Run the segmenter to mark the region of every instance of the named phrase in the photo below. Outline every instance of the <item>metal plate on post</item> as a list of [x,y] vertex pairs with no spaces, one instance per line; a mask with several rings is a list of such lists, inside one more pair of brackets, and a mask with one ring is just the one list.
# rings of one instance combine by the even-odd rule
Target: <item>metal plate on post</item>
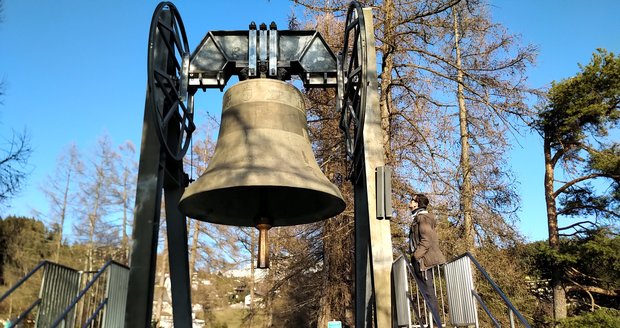
[[392,170],[390,166],[382,166],[376,168],[376,183],[377,189],[376,193],[377,197],[377,219],[390,219],[393,211],[392,207],[391,194],[391,175]]

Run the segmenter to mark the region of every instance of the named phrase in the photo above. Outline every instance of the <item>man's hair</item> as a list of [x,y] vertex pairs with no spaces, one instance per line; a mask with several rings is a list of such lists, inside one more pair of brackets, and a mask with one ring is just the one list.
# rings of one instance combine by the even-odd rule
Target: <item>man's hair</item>
[[419,193],[421,194],[416,194],[413,196],[413,200],[417,202],[419,207],[423,207],[425,208],[427,207],[429,203],[429,199],[423,194]]

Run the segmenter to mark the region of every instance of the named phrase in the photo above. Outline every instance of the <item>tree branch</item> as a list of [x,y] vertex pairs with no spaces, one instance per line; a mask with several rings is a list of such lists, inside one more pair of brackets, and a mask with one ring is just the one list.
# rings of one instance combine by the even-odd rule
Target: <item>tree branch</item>
[[574,226],[578,226],[586,230],[590,230],[588,228],[583,226],[583,224],[590,224],[596,226],[594,227],[598,227],[599,226],[595,223],[590,221],[581,221],[565,227],[558,228],[558,232],[559,231],[570,229],[576,227]]
[[553,193],[553,197],[555,198],[572,186],[580,182],[584,181],[601,177],[611,177],[610,175],[599,173],[592,173],[572,180],[568,182],[567,182]]
[[615,297],[619,296],[618,292],[614,290],[610,290],[599,287],[594,286],[582,285],[578,284],[572,280],[571,281],[576,285],[574,286],[566,286],[567,291],[581,290],[582,291],[589,293],[593,293],[606,296]]
[[[620,213],[603,208],[595,206],[587,205],[583,205],[578,207],[581,209],[590,209],[596,211],[597,211],[608,214],[614,217],[620,218]],[[570,211],[575,209],[575,207],[571,207],[573,208],[566,208],[562,210],[557,213],[559,215],[565,215],[570,212]]]

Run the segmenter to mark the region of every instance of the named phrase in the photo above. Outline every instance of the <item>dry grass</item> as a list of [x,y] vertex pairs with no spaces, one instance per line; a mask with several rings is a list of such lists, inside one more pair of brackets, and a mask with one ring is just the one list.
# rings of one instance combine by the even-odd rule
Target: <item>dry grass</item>
[[256,313],[250,320],[249,311],[250,310],[244,309],[231,308],[227,307],[214,310],[212,313],[214,317],[205,327],[210,328],[261,328],[265,326],[265,315],[261,313]]

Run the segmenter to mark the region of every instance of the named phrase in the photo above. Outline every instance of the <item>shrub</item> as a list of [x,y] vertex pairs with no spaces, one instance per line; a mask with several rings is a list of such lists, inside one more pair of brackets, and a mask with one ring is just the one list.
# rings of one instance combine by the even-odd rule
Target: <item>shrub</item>
[[620,310],[606,308],[602,308],[593,312],[578,316],[568,318],[560,321],[557,327],[562,328],[573,328],[588,327],[611,328],[620,327]]

